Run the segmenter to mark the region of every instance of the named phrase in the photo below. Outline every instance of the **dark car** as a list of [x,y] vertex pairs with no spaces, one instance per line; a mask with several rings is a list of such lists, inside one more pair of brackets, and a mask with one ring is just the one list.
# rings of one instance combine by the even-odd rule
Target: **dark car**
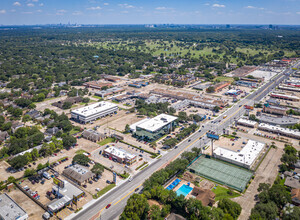
[[106,207],[107,210],[111,205],[112,204],[108,204]]
[[136,187],[135,192],[139,191],[139,188],[137,188]]
[[190,139],[187,141],[190,142],[192,140]]
[[178,147],[179,146],[175,146],[174,149],[177,149]]
[[87,185],[83,185],[84,188],[87,188]]

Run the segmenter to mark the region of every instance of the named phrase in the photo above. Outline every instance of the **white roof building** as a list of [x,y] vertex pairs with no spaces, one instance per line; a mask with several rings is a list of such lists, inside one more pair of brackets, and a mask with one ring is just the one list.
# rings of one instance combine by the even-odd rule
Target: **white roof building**
[[243,125],[250,127],[254,127],[257,126],[258,123],[256,121],[252,121],[247,119],[240,118],[237,122],[238,124]]
[[264,123],[261,123],[258,125],[258,129],[274,133],[280,135],[285,135],[285,136],[293,138],[300,139],[300,131],[287,128],[285,128],[277,126]]
[[131,132],[135,132],[136,131],[136,127],[141,124],[149,120],[151,118],[147,118],[143,119],[131,125],[130,124],[130,128]]
[[95,120],[99,118],[104,117],[110,114],[112,114],[118,110],[118,106],[115,104],[110,102],[104,101],[102,101],[100,102],[71,111],[71,118],[75,120],[83,123],[87,123],[91,121]]
[[214,156],[219,159],[244,167],[250,169],[258,157],[261,153],[265,145],[264,143],[259,142],[251,140],[248,141],[248,142],[243,148],[240,152],[233,151],[225,148],[219,147],[214,150]]
[[177,119],[177,117],[165,114],[161,114],[153,118],[143,121],[144,122],[135,126],[145,130],[152,132],[154,132],[160,129],[169,124]]
[[28,219],[28,215],[23,208],[18,205],[14,200],[5,193],[0,195],[0,219],[3,220],[13,220],[17,219],[20,220],[24,220]]
[[136,155],[128,153],[128,152],[122,149],[114,147],[115,146],[111,146],[107,148],[103,151],[106,153],[108,153],[114,156],[123,160],[124,161],[130,161],[136,158]]

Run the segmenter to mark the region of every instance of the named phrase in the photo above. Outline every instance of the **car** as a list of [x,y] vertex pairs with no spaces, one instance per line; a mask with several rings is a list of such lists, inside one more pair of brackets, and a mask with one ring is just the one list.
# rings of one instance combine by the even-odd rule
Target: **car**
[[108,179],[106,182],[107,184],[111,184],[111,183]]
[[107,210],[111,205],[112,204],[108,204],[106,207]]
[[131,177],[127,180],[130,182],[131,182],[133,178]]
[[197,132],[201,132],[201,128],[200,130]]
[[91,180],[90,179],[89,184],[92,184],[94,182]]
[[187,141],[190,142],[192,140],[190,139]]
[[142,157],[144,156],[140,154],[139,156]]
[[87,185],[83,185],[84,188],[87,188]]
[[136,188],[135,191],[136,192],[140,189],[138,188]]
[[179,146],[175,146],[174,149],[177,149],[178,147]]

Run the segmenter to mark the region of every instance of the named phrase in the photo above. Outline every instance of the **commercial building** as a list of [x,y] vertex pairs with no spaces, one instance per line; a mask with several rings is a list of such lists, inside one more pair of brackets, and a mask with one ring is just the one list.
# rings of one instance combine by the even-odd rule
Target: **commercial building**
[[144,121],[136,126],[136,130],[134,134],[137,138],[145,140],[150,141],[158,140],[157,139],[170,132],[175,125],[175,120],[176,122],[177,117],[165,114],[161,114],[155,117]]
[[300,92],[300,88],[299,87],[295,87],[289,86],[285,84],[283,85],[279,85],[278,88],[282,90],[290,91],[295,92]]
[[215,92],[219,92],[220,91],[224,88],[225,88],[231,84],[231,82],[225,81],[218,83],[214,85],[213,86],[215,90]]
[[236,96],[238,95],[243,91],[240,90],[230,89],[232,90],[227,90],[229,91],[225,92],[225,96],[226,95]]
[[275,93],[271,93],[270,96],[273,98],[282,99],[292,101],[299,101],[299,98],[297,96],[293,96],[284,94]]
[[261,123],[258,125],[258,129],[261,130],[269,132],[280,135],[286,136],[291,138],[300,139],[300,133],[299,131],[287,128],[283,128],[278,126],[271,125],[269,124]]
[[246,119],[240,118],[237,122],[237,124],[244,126],[253,128],[257,126],[259,124],[255,121],[248,120]]
[[242,77],[252,72],[258,68],[255,66],[244,66],[242,67],[241,67],[237,69],[234,70],[228,74],[227,75],[231,77]]
[[136,155],[132,154],[129,153],[122,149],[114,147],[115,146],[111,146],[103,150],[103,155],[108,158],[112,159],[113,161],[125,164],[130,165],[136,161],[137,157]]
[[219,147],[214,150],[214,157],[237,165],[243,167],[250,169],[253,165],[261,153],[265,145],[264,143],[258,142],[253,140],[249,140],[247,144],[244,146],[240,152],[236,152],[231,150]]
[[63,107],[64,103],[69,102],[73,105],[74,104],[79,103],[83,101],[83,98],[81,97],[68,97],[70,98],[65,98],[67,99],[63,100],[56,102],[52,103],[52,107],[53,106],[63,109]]
[[103,98],[107,96],[119,93],[124,91],[124,89],[122,88],[117,87],[113,87],[106,90],[103,90],[95,92],[95,95],[98,96],[102,97]]
[[237,84],[235,85],[248,87],[252,88],[256,88],[257,87],[257,83],[253,82],[243,81],[244,80],[240,80],[235,83]]
[[5,193],[0,195],[0,219],[3,220],[26,220],[28,219],[28,215],[25,210],[21,207],[10,197]]
[[268,104],[266,105],[264,105],[263,110],[263,112],[277,115],[286,115],[286,113],[287,109],[282,107],[270,105]]
[[167,97],[176,99],[181,100],[190,100],[192,105],[196,105],[200,107],[207,108],[212,108],[216,106],[220,107],[221,108],[226,107],[228,104],[229,103],[221,99],[213,99],[208,97],[204,97],[203,95],[196,94],[194,93],[186,92],[175,90],[157,89],[155,89],[151,91],[151,93],[161,95]]
[[103,140],[106,138],[106,135],[103,134],[96,131],[92,129],[87,129],[83,131],[82,136],[84,138],[91,141],[96,142]]
[[74,120],[84,124],[98,119],[106,116],[112,114],[116,113],[118,110],[118,106],[115,104],[110,102],[102,101],[97,103],[71,111],[71,118]]
[[78,184],[78,185],[82,185],[82,184],[86,183],[95,176],[90,170],[83,166],[77,164],[72,166],[71,166],[65,169],[64,168],[63,175],[67,177]]
[[83,191],[77,187],[65,180],[58,180],[58,181],[62,182],[58,184],[53,186],[52,191],[52,192],[57,198],[48,204],[48,210],[53,213],[56,213],[67,206],[72,202],[76,202],[79,198],[85,195],[84,191]]
[[97,81],[91,81],[93,82],[89,82],[83,83],[83,87],[84,86],[87,88],[99,89],[99,90],[103,88],[104,87],[111,87],[114,85],[111,83],[105,83]]
[[285,126],[289,126],[297,124],[299,121],[299,119],[294,117],[287,116],[275,117],[269,115],[263,114],[259,117],[260,124],[261,123],[265,123],[273,125]]

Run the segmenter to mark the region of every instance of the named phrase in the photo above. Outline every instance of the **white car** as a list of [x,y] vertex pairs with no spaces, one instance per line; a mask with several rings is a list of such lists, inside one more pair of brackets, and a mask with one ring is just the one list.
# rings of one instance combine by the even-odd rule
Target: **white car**
[[131,182],[133,178],[131,176],[128,181]]

